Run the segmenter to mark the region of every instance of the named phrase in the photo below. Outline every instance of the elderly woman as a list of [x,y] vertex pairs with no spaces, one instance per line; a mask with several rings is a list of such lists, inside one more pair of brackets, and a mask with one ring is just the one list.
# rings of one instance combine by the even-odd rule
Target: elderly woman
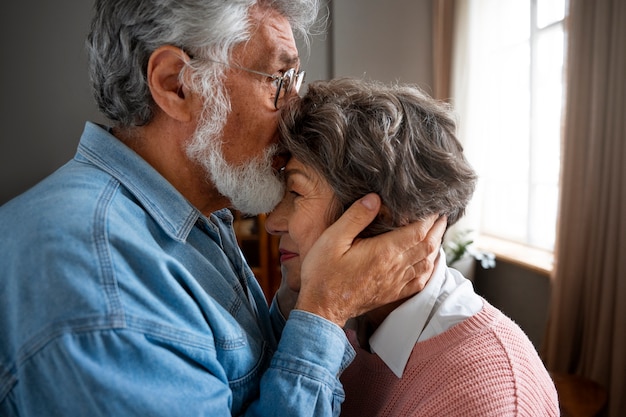
[[[284,171],[287,189],[283,199],[267,219],[266,226],[269,232],[280,236],[280,257],[283,282],[277,296],[283,313],[287,315],[300,288],[300,267],[308,251],[323,231],[332,224],[351,203],[369,192],[376,192],[382,198],[383,208],[379,216],[364,234],[374,235],[432,215],[445,216],[450,227],[462,216],[474,190],[476,174],[463,156],[462,147],[455,135],[455,123],[447,107],[411,86],[390,86],[359,80],[341,79],[333,81],[312,83],[302,100],[293,100],[284,109],[280,126],[282,146],[292,155]],[[371,311],[355,319],[346,330],[357,357],[341,377],[347,395],[341,415],[360,416],[547,416],[559,414],[556,390],[532,343],[516,324],[474,292],[471,283],[457,271],[447,267],[444,253],[441,249],[433,274],[424,290],[411,298]]]

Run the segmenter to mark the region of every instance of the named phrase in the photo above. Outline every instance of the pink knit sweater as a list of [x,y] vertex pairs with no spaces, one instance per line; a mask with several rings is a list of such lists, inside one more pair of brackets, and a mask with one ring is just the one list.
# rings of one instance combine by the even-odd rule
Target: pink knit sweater
[[340,415],[357,417],[374,416],[481,416],[526,416],[530,417],[559,416],[557,393],[550,377],[531,342],[516,324],[497,309],[485,302],[484,307],[479,313],[437,336],[416,344],[401,379],[397,378],[378,356],[359,348],[354,331],[347,331],[350,341],[357,351],[357,357],[341,377],[347,396]]

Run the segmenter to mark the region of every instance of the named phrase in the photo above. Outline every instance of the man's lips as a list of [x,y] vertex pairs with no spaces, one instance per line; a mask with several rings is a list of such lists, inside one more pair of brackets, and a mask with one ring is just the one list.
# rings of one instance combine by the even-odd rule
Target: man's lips
[[288,260],[298,256],[298,254],[281,248],[280,250],[279,248],[280,258],[280,262],[282,263]]

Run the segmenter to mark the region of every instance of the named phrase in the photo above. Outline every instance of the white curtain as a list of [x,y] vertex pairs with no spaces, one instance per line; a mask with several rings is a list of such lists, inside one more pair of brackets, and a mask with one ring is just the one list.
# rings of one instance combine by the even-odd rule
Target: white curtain
[[548,367],[552,370],[579,374],[598,382],[608,389],[608,415],[614,417],[626,415],[626,141],[626,0],[570,0],[565,124],[564,129],[560,221],[556,248],[557,252],[551,312],[544,353]]

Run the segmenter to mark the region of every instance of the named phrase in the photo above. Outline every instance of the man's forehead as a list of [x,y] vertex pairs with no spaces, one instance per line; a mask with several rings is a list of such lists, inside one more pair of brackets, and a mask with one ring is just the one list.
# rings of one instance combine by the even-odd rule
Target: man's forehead
[[245,48],[251,47],[255,49],[258,47],[262,48],[258,52],[263,55],[264,60],[268,61],[296,65],[299,61],[298,52],[292,30],[290,25],[286,18],[275,11],[266,11],[258,13],[251,13],[254,21],[251,35]]

